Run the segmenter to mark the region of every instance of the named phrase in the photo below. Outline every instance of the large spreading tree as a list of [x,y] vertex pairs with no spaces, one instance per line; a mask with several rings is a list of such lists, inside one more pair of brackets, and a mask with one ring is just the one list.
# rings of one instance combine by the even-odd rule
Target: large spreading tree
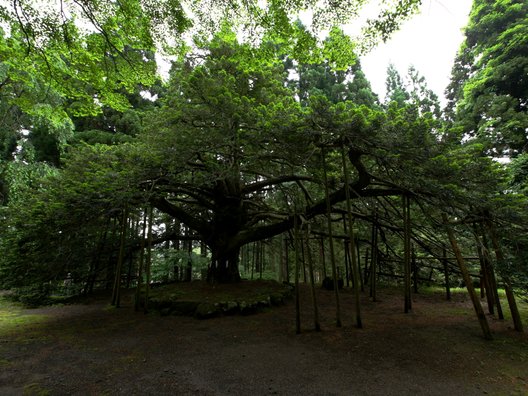
[[[476,201],[483,207],[501,195],[499,166],[488,158],[483,143],[445,138],[474,132],[463,112],[474,114],[477,88],[486,86],[493,62],[480,74],[461,74],[467,83],[458,85],[459,119],[452,118],[448,134],[442,127],[436,98],[415,69],[411,68],[406,82],[389,68],[389,100],[380,105],[357,61],[357,52],[398,28],[398,24],[415,10],[420,1],[389,2],[376,20],[368,21],[360,42],[355,43],[334,27],[322,42],[314,32],[292,22],[295,11],[314,5],[314,28],[332,25],[333,16],[352,15],[364,5],[363,1],[329,2],[160,2],[127,0],[113,3],[63,1],[38,13],[29,2],[16,1],[1,10],[4,26],[1,44],[2,56],[1,111],[8,116],[9,130],[1,135],[4,160],[21,168],[45,161],[63,169],[39,168],[14,182],[12,176],[4,189],[11,197],[3,217],[1,266],[4,286],[62,280],[67,272],[95,278],[103,268],[101,257],[106,253],[108,281],[117,262],[143,248],[146,242],[138,225],[155,216],[159,221],[150,242],[187,239],[201,240],[212,251],[208,279],[213,282],[231,282],[240,280],[238,261],[241,247],[255,241],[261,241],[294,228],[296,222],[351,209],[354,216],[399,233],[401,195],[414,198],[436,237],[435,220],[445,210],[460,218],[473,211]],[[167,84],[158,84],[154,53],[163,44],[175,57]],[[184,32],[194,32],[194,51],[185,47]],[[467,62],[483,60],[474,46]],[[383,222],[370,212],[380,206],[385,212]],[[240,31],[253,33],[240,41]]]

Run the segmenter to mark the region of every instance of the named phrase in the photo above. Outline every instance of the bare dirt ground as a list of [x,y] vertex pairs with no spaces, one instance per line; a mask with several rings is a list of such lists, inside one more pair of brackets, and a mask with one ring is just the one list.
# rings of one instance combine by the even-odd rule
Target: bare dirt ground
[[22,310],[4,321],[9,320],[0,332],[0,395],[483,395],[528,395],[528,336],[512,331],[510,322],[488,318],[494,334],[494,341],[484,341],[468,297],[458,293],[450,303],[440,294],[413,294],[413,313],[403,314],[403,296],[392,288],[378,292],[378,302],[373,302],[365,295],[362,302],[363,330],[354,327],[353,293],[345,290],[341,295],[342,328],[336,328],[333,292],[319,290],[322,332],[314,332],[311,302],[308,291],[303,289],[302,335],[295,335],[294,302],[290,301],[284,306],[251,316],[230,316],[204,320],[185,317],[135,313],[128,299],[121,309],[109,308],[106,299],[83,304]]

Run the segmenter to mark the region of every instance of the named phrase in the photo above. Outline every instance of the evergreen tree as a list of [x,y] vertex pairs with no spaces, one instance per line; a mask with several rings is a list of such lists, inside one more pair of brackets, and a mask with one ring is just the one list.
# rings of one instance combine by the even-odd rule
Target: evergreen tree
[[485,151],[488,155],[514,157],[528,150],[528,138],[526,131],[528,124],[528,49],[528,2],[521,0],[474,0],[469,22],[465,30],[466,38],[460,50],[453,70],[451,83],[448,89],[448,96],[450,100],[448,107],[458,129],[459,138],[472,138],[483,143]]

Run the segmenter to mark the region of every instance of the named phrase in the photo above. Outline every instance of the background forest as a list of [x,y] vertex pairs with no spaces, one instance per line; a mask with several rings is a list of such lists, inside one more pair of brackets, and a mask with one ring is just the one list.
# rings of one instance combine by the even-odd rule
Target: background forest
[[[0,275],[0,288],[11,289],[27,300],[44,301],[49,295],[90,293],[100,288],[116,289],[144,284],[201,279],[214,283],[236,282],[243,278],[268,278],[293,282],[296,261],[309,262],[313,257],[316,283],[328,277],[375,293],[375,281],[402,282],[409,291],[420,282],[454,285],[469,282],[459,262],[463,257],[472,279],[488,291],[490,307],[498,286],[504,287],[514,304],[513,290],[525,298],[528,292],[527,236],[528,139],[528,3],[521,0],[475,0],[446,93],[449,101],[444,110],[420,73],[412,67],[404,77],[388,64],[385,100],[379,100],[362,71],[359,54],[389,36],[405,19],[419,10],[420,1],[388,1],[375,19],[367,21],[359,38],[346,36],[336,23],[355,16],[364,2],[270,2],[266,7],[253,2],[158,2],[127,0],[105,4],[95,1],[59,1],[43,8],[34,2],[18,0],[0,7]],[[159,78],[156,52],[172,54],[169,80]],[[309,28],[291,16],[304,7],[313,7],[313,24]],[[321,40],[318,31],[325,29],[329,33]],[[302,266],[300,280],[309,271]]]

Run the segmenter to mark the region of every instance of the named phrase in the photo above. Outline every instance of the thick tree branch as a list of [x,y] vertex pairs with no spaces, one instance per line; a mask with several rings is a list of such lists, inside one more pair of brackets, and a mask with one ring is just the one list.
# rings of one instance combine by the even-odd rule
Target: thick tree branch
[[193,216],[179,206],[173,204],[164,198],[155,197],[151,199],[151,204],[159,210],[176,218],[192,229],[196,231],[203,236],[209,235],[211,231],[211,228],[208,223],[197,218]]
[[[349,159],[358,172],[358,176],[357,180],[349,185],[351,192],[350,196],[353,198],[372,197],[399,195],[403,192],[399,189],[391,188],[384,189],[378,188],[366,189],[371,181],[371,177],[361,161],[361,152],[351,149],[349,151]],[[284,220],[276,223],[268,224],[241,231],[234,242],[239,246],[252,242],[272,237],[293,228],[294,215],[290,215]],[[326,198],[306,207],[304,215],[309,219],[326,212]],[[331,205],[344,201],[346,197],[345,189],[348,186],[344,186],[330,194],[329,198]]]
[[280,184],[288,182],[295,182],[303,180],[309,181],[314,179],[310,176],[294,175],[284,175],[286,176],[281,176],[249,184],[242,188],[242,193],[245,194],[251,193],[253,192],[262,190],[266,187]]

